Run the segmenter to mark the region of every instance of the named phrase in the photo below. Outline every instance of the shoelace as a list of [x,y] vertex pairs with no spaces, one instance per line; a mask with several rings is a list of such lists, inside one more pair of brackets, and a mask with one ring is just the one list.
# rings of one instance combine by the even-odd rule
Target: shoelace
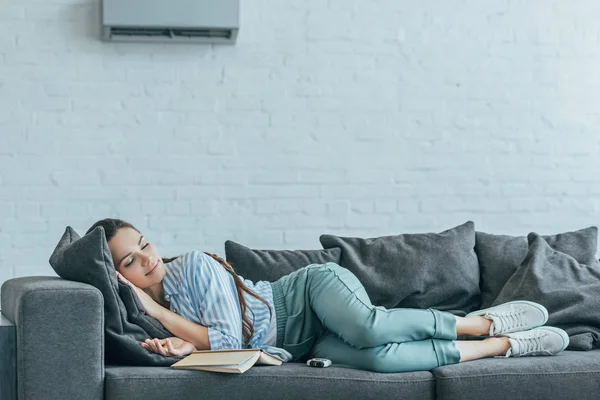
[[525,325],[522,317],[524,312],[520,309],[511,311],[499,313],[488,313],[485,318],[491,319],[493,323],[491,324],[490,329],[490,336],[492,336],[499,331],[503,329],[506,331],[507,327],[513,328],[521,327]]
[[523,356],[531,354],[534,355],[538,355],[548,353],[547,351],[543,349],[542,338],[546,336],[546,333],[542,332],[532,333],[529,337],[521,338],[510,338],[510,340],[515,341],[518,345],[518,352],[515,353],[512,348],[512,345],[507,355],[514,354],[517,356]]

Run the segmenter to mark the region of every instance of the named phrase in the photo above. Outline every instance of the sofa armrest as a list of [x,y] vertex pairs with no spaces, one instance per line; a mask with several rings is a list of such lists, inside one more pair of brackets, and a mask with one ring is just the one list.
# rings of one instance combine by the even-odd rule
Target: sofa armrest
[[104,399],[104,322],[103,297],[100,291],[91,285],[64,280],[57,277],[33,276],[10,279],[2,284],[0,301],[2,313],[16,325],[17,347],[17,391],[19,399]]

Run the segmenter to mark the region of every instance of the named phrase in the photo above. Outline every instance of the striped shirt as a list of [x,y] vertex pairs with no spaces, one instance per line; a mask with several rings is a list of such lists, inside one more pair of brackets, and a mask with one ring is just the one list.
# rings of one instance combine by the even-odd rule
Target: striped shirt
[[271,284],[265,281],[255,283],[240,276],[245,285],[268,302],[272,311],[272,319],[268,308],[263,302],[244,292],[247,305],[246,316],[253,322],[254,333],[247,346],[243,344],[241,309],[238,295],[232,275],[216,260],[200,251],[192,251],[181,256],[169,263],[165,264],[166,274],[163,281],[165,300],[170,301],[170,310],[193,322],[207,327],[211,350],[251,348],[261,348],[287,362],[293,357],[289,352],[276,346],[277,326]]

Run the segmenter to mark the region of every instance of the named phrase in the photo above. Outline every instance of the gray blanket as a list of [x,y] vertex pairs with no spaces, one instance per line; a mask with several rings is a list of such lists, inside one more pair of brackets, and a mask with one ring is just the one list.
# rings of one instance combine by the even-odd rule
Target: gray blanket
[[597,261],[589,265],[579,263],[572,257],[564,253],[552,249],[542,236],[531,232],[528,236],[529,251],[526,258],[506,283],[493,303],[495,305],[518,299],[533,301],[542,304],[548,309],[549,315],[547,326],[554,326],[565,330],[570,335],[570,344],[568,349],[588,351],[600,347],[600,265]]

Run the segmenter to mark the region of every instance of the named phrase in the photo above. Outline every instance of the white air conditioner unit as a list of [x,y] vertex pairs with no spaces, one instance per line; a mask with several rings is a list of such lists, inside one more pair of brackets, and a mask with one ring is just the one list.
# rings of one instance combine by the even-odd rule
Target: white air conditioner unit
[[240,0],[103,0],[102,7],[102,40],[111,41],[185,42],[235,44],[239,29]]

